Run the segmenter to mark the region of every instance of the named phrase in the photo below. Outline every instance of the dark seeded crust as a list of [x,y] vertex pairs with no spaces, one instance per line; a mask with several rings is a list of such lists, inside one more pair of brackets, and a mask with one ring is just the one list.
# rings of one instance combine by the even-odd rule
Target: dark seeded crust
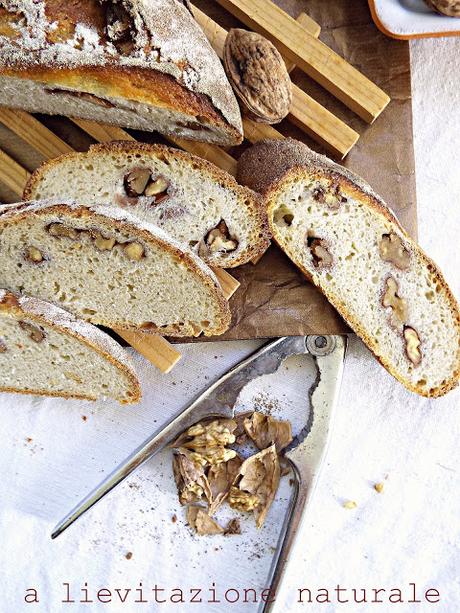
[[[139,402],[141,398],[141,390],[139,381],[134,371],[129,365],[128,360],[120,361],[116,354],[123,350],[113,339],[94,326],[82,320],[77,320],[74,316],[60,308],[35,298],[28,297],[26,302],[17,294],[7,291],[2,297],[0,294],[0,314],[4,312],[10,313],[17,317],[26,317],[28,321],[32,320],[38,324],[52,327],[63,334],[77,339],[82,343],[92,348],[120,370],[129,380],[131,389],[130,400],[118,399],[123,404],[133,404]],[[69,394],[62,392],[55,392],[51,390],[24,390],[12,387],[1,387],[0,391],[33,395],[89,400],[93,401],[98,399],[89,395]],[[34,306],[33,310],[27,307],[27,303]],[[59,323],[63,321],[67,322],[67,327]]]
[[240,206],[246,208],[248,215],[253,218],[256,227],[247,249],[236,258],[230,261],[225,257],[222,262],[217,262],[213,265],[225,265],[225,267],[235,267],[246,263],[263,254],[269,246],[271,237],[264,205],[260,194],[239,184],[234,177],[210,162],[197,156],[172,147],[156,144],[150,144],[127,141],[112,141],[112,142],[92,145],[87,154],[75,152],[64,154],[54,159],[46,161],[33,172],[25,187],[23,195],[24,200],[34,199],[34,192],[42,177],[51,168],[58,166],[61,162],[80,158],[85,155],[89,157],[102,153],[111,153],[115,152],[148,154],[154,157],[165,157],[179,161],[183,164],[195,169],[197,173],[201,173],[210,177],[225,188],[237,194]]
[[[182,250],[179,244],[174,241],[169,242],[156,234],[163,234],[154,226],[133,220],[126,220],[120,209],[120,219],[108,215],[110,211],[116,211],[107,207],[87,207],[70,203],[54,204],[43,202],[30,202],[28,203],[20,203],[16,206],[8,206],[4,210],[0,209],[0,226],[12,223],[17,224],[30,215],[37,216],[45,216],[51,214],[66,216],[73,219],[91,218],[95,221],[122,231],[128,232],[148,244],[154,245],[168,252],[177,259],[185,263],[192,274],[199,277],[205,286],[207,286],[217,302],[221,315],[215,327],[204,331],[205,336],[219,335],[227,330],[231,321],[231,312],[227,301],[217,280],[209,269],[195,260],[191,254]],[[141,330],[148,333],[160,333],[164,336],[179,337],[189,337],[195,335],[192,326],[185,327],[180,333],[172,325],[161,328],[161,331],[151,328]],[[138,326],[123,323],[100,320],[98,324],[111,328],[115,327],[135,331],[140,331]]]
[[237,177],[243,183],[249,183],[252,188],[258,188],[264,193],[269,220],[274,239],[309,280],[317,286],[355,332],[359,335],[382,365],[399,381],[408,389],[423,396],[432,397],[442,396],[458,385],[460,376],[460,346],[458,353],[457,367],[453,373],[451,379],[442,386],[427,391],[420,386],[415,385],[401,377],[385,357],[376,355],[372,337],[349,312],[346,305],[312,278],[309,272],[295,256],[286,249],[279,239],[275,225],[271,224],[272,212],[277,203],[277,199],[284,190],[302,179],[308,178],[319,179],[325,177],[336,182],[343,191],[366,205],[377,213],[382,215],[402,233],[407,245],[418,258],[437,278],[444,291],[448,303],[455,314],[457,334],[460,339],[460,310],[457,302],[437,265],[428,257],[403,229],[394,215],[381,198],[359,177],[324,157],[314,153],[301,143],[289,139],[285,141],[264,141],[248,150],[241,158]]

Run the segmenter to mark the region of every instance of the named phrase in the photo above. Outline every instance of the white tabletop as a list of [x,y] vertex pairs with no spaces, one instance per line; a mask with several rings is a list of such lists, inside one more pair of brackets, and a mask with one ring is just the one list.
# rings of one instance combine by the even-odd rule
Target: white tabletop
[[[149,433],[185,404],[199,389],[257,346],[256,341],[183,346],[184,360],[170,375],[160,376],[150,365],[139,359],[145,398],[139,407],[121,408],[114,403],[88,403],[32,399],[8,395],[1,396],[0,450],[0,527],[0,612],[85,612],[136,613],[140,611],[254,612],[254,604],[225,603],[224,590],[236,588],[242,598],[244,588],[262,589],[290,488],[288,479],[284,479],[279,498],[272,509],[266,526],[256,536],[251,518],[242,520],[242,536],[199,538],[190,533],[177,500],[168,452],[150,462],[54,543],[48,536],[55,522]],[[408,393],[381,368],[358,340],[352,339],[328,458],[289,570],[286,589],[277,597],[283,611],[371,611],[372,589],[387,589],[378,596],[384,600],[375,611],[407,613],[430,611],[452,613],[458,610],[459,526],[459,390],[433,402]],[[414,116],[420,244],[440,264],[457,298],[460,294],[458,127],[460,123],[460,93],[458,71],[460,39],[416,41],[412,45]],[[263,389],[249,391],[247,401],[267,405],[267,399],[280,413],[302,411],[310,382],[297,358],[283,369],[283,377],[263,381]],[[330,604],[307,604],[298,604],[298,588],[310,588],[313,599],[328,588]],[[353,599],[351,589],[367,588],[368,604],[337,603],[336,585],[349,591],[340,593],[342,600]],[[103,587],[111,590],[112,604],[97,603],[95,593]],[[423,594],[432,587],[440,592],[439,604],[426,603]],[[400,588],[404,602],[398,605],[388,602],[389,589]],[[39,604],[27,604],[23,599],[30,587],[37,589]],[[175,587],[183,589],[184,604],[169,602]],[[202,604],[190,603],[190,588],[201,589]],[[86,581],[92,603],[79,602]],[[137,603],[139,582],[143,583],[146,603]],[[72,603],[65,603],[65,583],[70,583]],[[422,603],[409,603],[412,593],[412,582]],[[343,508],[344,500],[355,500],[358,506],[351,510]],[[384,491],[379,495],[372,486],[384,481]],[[220,603],[210,602],[214,586]],[[108,592],[101,592],[101,601],[108,601]]]

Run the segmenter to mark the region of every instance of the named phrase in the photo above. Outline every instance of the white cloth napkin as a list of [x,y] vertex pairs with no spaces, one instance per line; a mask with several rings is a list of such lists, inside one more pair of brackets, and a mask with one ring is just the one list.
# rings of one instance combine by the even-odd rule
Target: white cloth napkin
[[[196,393],[258,346],[258,341],[181,346],[183,361],[170,375],[162,376],[141,358],[137,358],[145,394],[141,406],[123,408],[114,403],[88,403],[4,395],[0,396],[0,566],[1,570],[0,611],[6,613],[34,611],[55,613],[84,612],[136,613],[140,611],[167,612],[253,612],[256,605],[242,602],[245,589],[255,588],[260,598],[291,489],[288,477],[284,479],[278,497],[262,530],[257,535],[251,518],[242,518],[242,535],[199,539],[188,530],[176,495],[168,451],[149,462],[55,542],[48,537],[54,524],[151,432],[190,401]],[[406,613],[431,611],[453,613],[459,609],[459,444],[459,391],[433,402],[408,393],[385,372],[357,339],[352,338],[329,452],[322,477],[289,567],[285,589],[276,597],[281,611],[362,612],[374,611]],[[459,214],[458,133],[460,110],[457,63],[460,52],[459,39],[440,41],[422,41],[412,44],[417,175],[421,243],[445,271],[455,293],[460,296]],[[280,413],[295,414],[296,424],[305,409],[312,370],[305,371],[301,359],[294,358],[277,377],[264,381],[260,390],[252,389],[242,403],[271,402]],[[349,591],[340,593],[342,600],[354,598],[351,589],[367,588],[368,603],[337,603],[336,585]],[[439,590],[440,602],[409,603],[414,583],[419,600],[430,587]],[[400,588],[405,603],[393,604],[387,598],[392,588]],[[313,602],[298,603],[298,588],[310,588]],[[97,590],[111,589],[111,603],[96,602]],[[382,604],[372,604],[373,589],[386,589]],[[330,604],[314,602],[321,589],[329,589]],[[169,602],[175,588],[183,589],[185,603]],[[29,605],[24,599],[34,587],[40,602]],[[135,602],[140,581],[147,603]],[[377,494],[372,485],[384,482],[384,492]],[[344,501],[356,501],[356,509],[344,509]],[[72,602],[63,602],[68,582]],[[85,583],[92,602],[83,603]],[[227,509],[220,515],[222,520],[236,515]],[[102,592],[101,599],[107,601],[109,592]],[[212,602],[212,587],[219,602]],[[189,602],[201,596],[202,603]]]

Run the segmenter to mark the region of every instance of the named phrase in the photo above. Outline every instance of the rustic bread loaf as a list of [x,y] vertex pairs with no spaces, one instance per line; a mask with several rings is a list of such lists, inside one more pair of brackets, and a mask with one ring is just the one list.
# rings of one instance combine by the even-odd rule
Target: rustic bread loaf
[[291,259],[325,295],[391,374],[412,391],[425,396],[440,396],[457,385],[460,377],[460,311],[456,301],[438,268],[404,231],[391,211],[362,179],[296,141],[263,141],[242,155],[238,174],[240,181],[265,193],[270,226],[275,240]]
[[120,209],[107,207],[87,207],[69,203],[52,204],[45,202],[30,202],[6,207],[0,210],[0,258],[2,262],[0,273],[0,286],[23,292],[60,305],[85,320],[113,328],[137,329],[172,336],[197,336],[202,329],[205,335],[219,334],[226,330],[230,321],[230,311],[221,288],[212,272],[200,259],[171,239],[162,231],[152,225],[139,221]]
[[219,60],[204,34],[183,2],[176,0],[76,0],[66,3],[55,0],[7,0],[0,5],[0,105],[11,106],[35,112],[68,115],[136,129],[161,132],[173,136],[225,145],[238,144],[242,139],[242,124],[238,104]]
[[110,397],[124,404],[138,402],[141,396],[140,385],[128,355],[120,345],[105,333],[88,323],[78,319],[62,309],[39,299],[19,295],[0,288],[0,391],[93,400],[103,397]]
[[114,142],[92,146],[88,153],[70,153],[46,162],[34,172],[25,189],[24,199],[71,199],[78,195],[79,201],[88,204],[112,204],[123,207],[140,218],[160,226],[172,236],[200,255],[208,264],[226,268],[243,264],[265,251],[269,243],[266,215],[259,195],[238,185],[234,178],[212,164],[196,156],[169,147],[132,142]]

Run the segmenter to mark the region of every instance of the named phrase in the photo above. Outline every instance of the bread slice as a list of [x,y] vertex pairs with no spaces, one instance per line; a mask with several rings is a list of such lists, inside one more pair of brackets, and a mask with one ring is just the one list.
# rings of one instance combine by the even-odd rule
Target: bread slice
[[260,196],[251,190],[238,185],[234,178],[212,164],[196,156],[169,147],[132,142],[113,142],[92,146],[88,153],[69,153],[44,163],[34,172],[25,189],[24,199],[69,199],[78,194],[79,201],[88,204],[112,204],[123,207],[140,218],[160,226],[171,235],[197,253],[210,265],[227,268],[244,264],[265,251],[269,243],[268,227]]
[[269,222],[275,240],[291,259],[324,294],[378,358],[387,370],[410,390],[425,396],[441,396],[457,385],[460,377],[460,313],[458,305],[439,269],[406,233],[385,203],[362,179],[323,156],[316,154],[297,141],[281,142],[267,141],[256,145],[242,156],[239,171],[240,180],[265,193]]
[[172,336],[197,336],[202,329],[205,335],[220,334],[226,330],[230,322],[230,311],[220,286],[212,271],[196,256],[171,239],[162,230],[134,218],[120,209],[107,207],[87,207],[70,203],[54,204],[41,201],[8,206],[0,210],[0,258],[2,262],[0,273],[0,286],[26,293],[57,304],[85,320],[110,327],[132,329]]
[[243,133],[239,107],[219,59],[183,1],[175,0],[73,0],[67,3],[54,0],[22,0],[18,2],[8,0],[0,5],[0,105],[12,106],[34,112],[69,115],[141,130],[161,132],[173,136],[231,146],[241,142]]
[[141,395],[140,385],[128,354],[116,341],[94,326],[76,318],[62,309],[44,301],[26,296],[22,296],[0,288],[0,391],[38,395],[93,400],[105,397],[113,398],[124,404],[139,402]]

